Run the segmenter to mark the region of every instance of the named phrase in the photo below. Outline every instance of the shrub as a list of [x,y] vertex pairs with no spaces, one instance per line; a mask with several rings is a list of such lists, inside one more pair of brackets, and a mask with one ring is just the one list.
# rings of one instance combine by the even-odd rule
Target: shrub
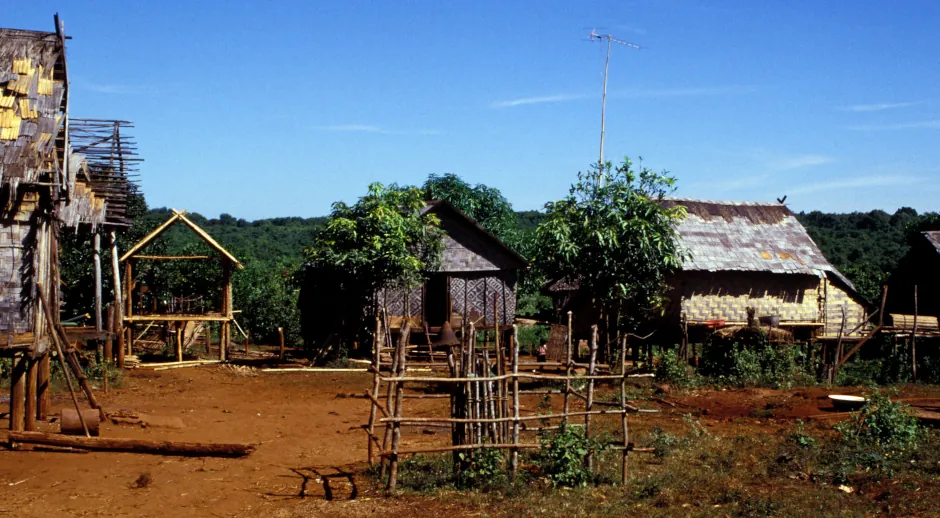
[[458,454],[459,459],[468,466],[460,472],[458,479],[458,485],[463,488],[479,488],[490,487],[505,482],[507,478],[504,468],[504,456],[500,450],[493,448],[487,448],[469,452],[462,452]]
[[658,458],[663,458],[671,454],[681,441],[679,437],[664,431],[661,427],[657,426],[651,430],[651,438],[649,443],[651,447],[655,448],[654,456]]
[[697,384],[698,379],[693,369],[679,356],[677,351],[675,349],[665,351],[660,355],[655,374],[657,380],[682,388],[687,388]]
[[567,426],[552,434],[546,435],[541,439],[542,447],[539,458],[539,462],[543,472],[555,487],[561,486],[568,487],[583,487],[595,480],[594,474],[586,467],[585,458],[590,454],[596,454],[606,450],[606,445],[586,437],[584,428],[579,426]]
[[767,385],[777,388],[786,388],[792,386],[800,377],[799,361],[800,351],[798,347],[790,344],[771,344],[764,332],[758,329],[744,329],[730,338],[713,335],[703,348],[702,363],[702,373],[718,382],[739,386]]
[[886,395],[880,392],[876,392],[871,395],[863,408],[850,419],[837,425],[836,430],[840,432],[845,440],[856,443],[862,446],[877,446],[888,451],[905,450],[916,445],[920,438],[920,431],[917,419],[910,414],[908,406],[902,403],[893,401]]

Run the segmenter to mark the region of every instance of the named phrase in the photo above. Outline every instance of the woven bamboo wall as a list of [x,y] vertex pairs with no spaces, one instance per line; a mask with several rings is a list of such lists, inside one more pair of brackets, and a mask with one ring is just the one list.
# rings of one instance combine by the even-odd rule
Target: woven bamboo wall
[[752,272],[682,272],[677,280],[676,289],[681,301],[681,311],[685,318],[691,321],[724,320],[728,322],[747,322],[746,307],[754,307],[757,315],[781,315],[781,321],[794,321],[813,322],[820,318],[821,283],[819,278],[807,275],[779,274]]
[[24,333],[32,331],[33,323],[31,302],[32,298],[32,283],[36,268],[35,257],[37,234],[39,227],[37,222],[38,198],[34,193],[27,193],[17,207],[15,212],[8,213],[0,219],[0,333]]
[[866,319],[866,308],[845,291],[840,284],[824,279],[825,288],[827,293],[825,310],[826,314],[826,325],[824,329],[825,336],[832,337],[838,336],[842,321],[842,308],[846,308],[845,336],[861,336],[867,334],[867,328],[863,328],[853,333],[849,333]]

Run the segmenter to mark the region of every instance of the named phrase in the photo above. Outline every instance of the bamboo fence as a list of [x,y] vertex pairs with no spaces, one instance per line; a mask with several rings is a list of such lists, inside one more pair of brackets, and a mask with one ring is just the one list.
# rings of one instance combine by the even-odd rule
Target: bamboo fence
[[[561,427],[567,426],[573,418],[582,419],[586,437],[592,434],[592,418],[596,416],[620,416],[622,437],[611,442],[612,449],[622,451],[622,480],[627,481],[627,459],[629,451],[637,451],[630,442],[627,414],[642,411],[627,401],[626,347],[621,352],[621,374],[599,374],[596,359],[598,347],[597,326],[593,326],[589,361],[585,375],[576,374],[574,368],[579,365],[572,361],[570,326],[566,349],[565,375],[557,375],[520,371],[518,334],[514,325],[507,354],[500,344],[497,330],[493,349],[480,345],[476,339],[477,330],[472,323],[466,325],[460,345],[447,346],[446,362],[421,363],[443,369],[446,375],[408,376],[409,352],[416,350],[409,344],[410,324],[406,322],[394,346],[386,315],[376,318],[373,359],[370,370],[374,376],[371,390],[365,393],[370,405],[369,422],[362,427],[368,436],[368,460],[370,465],[379,460],[381,479],[387,478],[387,491],[395,492],[398,482],[399,459],[405,455],[452,452],[455,466],[463,466],[466,462],[459,452],[486,449],[510,450],[509,465],[513,478],[519,473],[519,450],[542,448],[535,434],[561,428],[550,421],[561,420]],[[450,428],[451,445],[402,448],[402,426],[416,426],[432,428]],[[530,394],[558,394],[564,396],[563,412],[555,414],[521,415],[520,396]],[[449,415],[437,417],[405,416],[403,400],[412,398],[449,398]],[[595,382],[620,380],[618,402],[595,402]],[[521,390],[519,382],[524,380],[530,382],[564,382],[564,390]],[[405,394],[405,386],[429,383],[444,394]],[[573,410],[569,400],[572,396],[584,402],[584,410]],[[574,381],[587,383],[586,395],[574,389]],[[586,466],[593,468],[593,457],[585,458]],[[600,403],[607,409],[594,409]],[[378,431],[384,425],[384,434]]]

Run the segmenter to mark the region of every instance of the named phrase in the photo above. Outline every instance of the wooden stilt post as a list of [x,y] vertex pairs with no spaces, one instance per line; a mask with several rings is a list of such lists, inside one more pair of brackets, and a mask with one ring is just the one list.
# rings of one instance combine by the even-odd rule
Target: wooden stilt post
[[38,360],[28,357],[28,355],[24,355],[24,359],[28,362],[26,368],[25,388],[24,429],[27,431],[36,431],[37,404],[37,390]]
[[36,416],[38,420],[46,420],[49,414],[51,405],[51,393],[49,385],[51,376],[51,355],[49,350],[47,349],[38,360],[39,365],[38,369],[37,384],[37,414]]
[[282,327],[278,327],[279,343],[279,360],[284,362],[285,356],[285,341],[283,329]]
[[[585,421],[585,437],[590,439],[591,435],[591,413],[593,409],[593,401],[595,380],[592,378],[588,380]],[[591,327],[592,332],[590,350],[590,357],[589,362],[588,375],[593,377],[596,373],[596,360],[598,345],[598,329],[596,324]],[[586,460],[586,465],[588,469],[593,469],[593,454],[589,453]]]
[[100,233],[96,231],[93,236],[93,255],[94,287],[95,321],[96,329],[100,334],[104,329],[104,325],[102,311],[102,272],[100,252],[101,244],[101,238]]
[[106,316],[106,321],[107,323],[106,330],[109,336],[105,339],[103,347],[103,361],[107,364],[113,363],[114,359],[113,340],[110,335],[115,332],[115,315],[114,317],[115,306],[112,305],[107,307]]
[[112,264],[112,274],[115,320],[114,332],[118,334],[118,347],[120,351],[118,357],[118,367],[124,368],[124,354],[134,354],[130,351],[126,351],[127,343],[125,343],[124,322],[124,316],[132,316],[132,294],[133,284],[132,261],[128,258],[125,268],[125,280],[126,296],[123,295],[116,233],[112,231],[110,235],[111,260]]
[[25,353],[16,353],[13,357],[13,363],[11,371],[10,412],[10,416],[9,429],[13,431],[23,431],[25,426],[25,399],[26,383],[27,357]]

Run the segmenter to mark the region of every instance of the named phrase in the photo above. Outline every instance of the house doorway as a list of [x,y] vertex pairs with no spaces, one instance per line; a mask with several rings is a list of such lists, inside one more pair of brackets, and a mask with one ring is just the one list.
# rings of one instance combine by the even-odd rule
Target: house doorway
[[429,326],[437,327],[442,325],[444,321],[448,319],[448,279],[446,274],[433,274],[426,280],[425,305],[426,319]]

